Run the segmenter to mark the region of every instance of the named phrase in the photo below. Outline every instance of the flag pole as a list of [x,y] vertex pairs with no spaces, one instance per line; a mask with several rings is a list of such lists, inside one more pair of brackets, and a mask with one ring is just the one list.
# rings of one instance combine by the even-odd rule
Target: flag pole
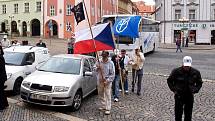
[[[95,42],[93,35],[92,29],[91,26],[91,22],[90,24],[88,13],[86,8],[85,1],[83,0],[84,9],[85,9],[88,23],[90,30],[91,35],[94,45],[94,47],[96,55],[97,60],[100,67],[99,55],[98,57],[98,55]],[[101,76],[103,80],[104,78],[102,71],[101,70]]]

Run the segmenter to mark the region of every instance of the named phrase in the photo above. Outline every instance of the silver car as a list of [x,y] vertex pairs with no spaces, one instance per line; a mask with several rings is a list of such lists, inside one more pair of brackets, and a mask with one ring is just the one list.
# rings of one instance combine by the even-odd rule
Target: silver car
[[61,55],[57,55],[50,58],[45,64],[40,67],[33,73],[23,80],[21,87],[21,97],[24,102],[37,104],[51,106],[71,106],[74,111],[79,109],[81,107],[82,99],[92,92],[97,90],[97,83],[96,72],[93,71],[93,67],[95,64],[95,58],[90,56],[82,55],[75,55],[63,54]]

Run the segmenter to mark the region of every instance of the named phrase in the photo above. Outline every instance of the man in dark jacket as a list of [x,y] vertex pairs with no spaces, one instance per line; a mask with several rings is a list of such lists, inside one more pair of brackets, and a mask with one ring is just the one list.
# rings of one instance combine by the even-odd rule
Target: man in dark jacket
[[182,117],[183,111],[185,116],[184,118],[184,121],[191,121],[192,119],[192,113],[194,98],[194,94],[199,92],[199,91],[202,86],[202,80],[200,72],[198,70],[191,67],[192,59],[190,56],[185,56],[183,59],[183,66],[175,69],[171,72],[171,74],[167,80],[168,85],[171,91],[174,92],[175,96],[175,121],[182,121]]
[[36,46],[41,47],[47,48],[46,47],[46,45],[42,40],[41,38],[38,43],[37,42]]
[[2,112],[7,106],[8,108],[8,103],[6,95],[5,97],[4,88],[4,84],[7,79],[7,77],[5,67],[5,61],[3,55],[4,54],[2,48],[2,46],[0,46],[0,112]]

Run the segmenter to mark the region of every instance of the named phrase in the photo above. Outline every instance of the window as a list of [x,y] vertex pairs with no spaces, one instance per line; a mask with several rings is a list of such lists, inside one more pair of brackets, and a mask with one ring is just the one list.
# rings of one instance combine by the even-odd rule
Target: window
[[71,15],[72,13],[71,8],[72,10],[72,5],[67,5],[66,11],[66,15]]
[[37,12],[41,12],[41,2],[36,2],[36,10]]
[[215,19],[215,8],[214,10],[214,21]]
[[93,3],[91,8],[92,12],[92,16],[95,16],[95,7]]
[[66,27],[66,31],[72,31],[72,28],[70,22],[67,22]]
[[175,10],[175,20],[177,20],[181,18],[181,10]]
[[196,19],[195,14],[195,10],[189,10],[189,19],[191,20],[195,20]]
[[6,14],[7,13],[6,10],[6,5],[2,5],[2,14]]
[[50,16],[55,16],[55,7],[54,6],[50,6]]
[[24,9],[25,14],[26,13],[29,13],[29,3],[24,3],[25,8],[24,6],[25,11]]
[[14,4],[14,13],[18,13],[18,4]]

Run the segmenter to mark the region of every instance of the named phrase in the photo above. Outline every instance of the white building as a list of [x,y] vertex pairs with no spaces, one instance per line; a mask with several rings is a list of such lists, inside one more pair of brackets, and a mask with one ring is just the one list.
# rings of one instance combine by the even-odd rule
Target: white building
[[0,0],[0,32],[8,32],[10,36],[12,32],[13,37],[14,36],[42,36],[43,34],[43,6],[43,0]]
[[163,43],[173,43],[175,42],[175,38],[181,38],[181,40],[189,39],[189,43],[200,44],[215,44],[215,0],[155,0],[156,15],[156,20],[157,20],[161,21],[160,28],[160,41]]

